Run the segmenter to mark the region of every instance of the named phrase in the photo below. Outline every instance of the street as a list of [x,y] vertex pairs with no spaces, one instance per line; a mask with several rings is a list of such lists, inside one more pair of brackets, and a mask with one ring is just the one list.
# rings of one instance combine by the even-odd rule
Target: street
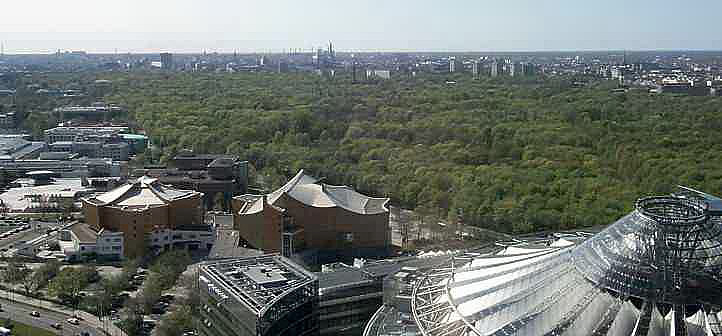
[[[94,335],[104,335],[99,330],[93,327],[85,321],[81,320],[78,326],[67,323],[66,319],[71,316],[42,309],[14,301],[10,301],[5,298],[0,298],[0,303],[2,303],[2,312],[0,312],[0,319],[10,318],[12,320],[25,324],[52,331],[60,335],[74,335],[78,334],[82,331],[87,331]],[[62,323],[62,330],[54,329],[51,325],[55,323]],[[33,311],[39,311],[40,317],[34,317],[29,314]]]

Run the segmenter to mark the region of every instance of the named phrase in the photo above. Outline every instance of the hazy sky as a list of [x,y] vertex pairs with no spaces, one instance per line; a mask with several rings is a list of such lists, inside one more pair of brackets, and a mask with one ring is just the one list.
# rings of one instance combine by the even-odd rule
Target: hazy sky
[[451,51],[518,51],[575,50],[722,49],[722,28],[717,24],[722,14],[722,0],[491,0],[334,0],[112,0],[1,0],[0,5],[0,41],[4,41],[6,53],[27,52],[50,52],[58,49],[97,52],[199,52],[203,50],[225,52],[281,51],[288,48],[308,48],[325,44],[331,39],[341,51],[387,51],[400,50]]

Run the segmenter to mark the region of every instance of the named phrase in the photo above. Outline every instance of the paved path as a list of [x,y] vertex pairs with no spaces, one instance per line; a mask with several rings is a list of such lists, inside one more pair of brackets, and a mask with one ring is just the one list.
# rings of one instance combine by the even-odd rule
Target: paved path
[[[81,331],[88,331],[94,336],[108,335],[117,336],[127,336],[124,332],[107,319],[101,320],[98,317],[83,311],[76,311],[61,305],[51,302],[27,297],[20,294],[0,290],[0,300],[2,303],[3,309],[8,311],[1,316],[5,317],[14,312],[18,312],[12,319],[18,316],[17,322],[32,324],[31,325],[45,329],[52,330],[60,334],[73,335]],[[78,328],[66,322],[66,319],[74,315],[81,320]],[[62,331],[55,330],[50,327],[51,323],[60,322],[64,327]],[[40,312],[40,318],[34,318],[29,315],[31,310],[36,310]],[[12,301],[8,300],[10,297]]]

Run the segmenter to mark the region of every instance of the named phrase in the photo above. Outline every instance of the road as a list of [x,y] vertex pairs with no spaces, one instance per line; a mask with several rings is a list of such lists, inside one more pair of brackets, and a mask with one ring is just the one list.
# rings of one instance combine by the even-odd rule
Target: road
[[30,241],[43,235],[44,235],[49,228],[57,228],[63,225],[56,222],[50,222],[30,221],[31,228],[10,236],[4,239],[0,239],[0,249],[4,249],[8,250],[2,254],[7,257],[13,257],[17,249],[13,248],[21,241]]
[[[70,324],[66,321],[70,316],[56,312],[52,312],[34,307],[14,301],[10,301],[4,298],[0,298],[0,303],[2,303],[2,312],[0,312],[0,319],[10,318],[10,319],[18,322],[54,332],[60,335],[75,335],[83,331],[87,331],[94,335],[104,335],[101,331],[93,327],[84,321],[80,321],[80,325],[76,326]],[[51,325],[58,322],[62,324],[62,330],[53,329]],[[40,313],[40,317],[34,317],[29,314],[34,310]]]

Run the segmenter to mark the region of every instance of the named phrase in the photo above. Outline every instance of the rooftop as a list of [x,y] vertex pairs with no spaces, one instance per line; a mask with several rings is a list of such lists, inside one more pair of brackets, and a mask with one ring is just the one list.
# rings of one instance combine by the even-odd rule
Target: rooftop
[[35,185],[34,179],[25,178],[15,180],[13,184],[20,185],[10,189],[0,195],[0,199],[5,206],[12,212],[22,212],[35,207],[40,207],[44,205],[51,206],[57,206],[57,200],[51,199],[56,196],[67,199],[79,197],[84,194],[92,192],[94,189],[83,186],[80,178],[61,178],[53,179],[50,184],[40,185]]
[[78,240],[82,244],[93,244],[97,242],[98,233],[89,226],[88,224],[80,222],[75,222],[77,223],[73,224],[68,228]]
[[[300,170],[296,175],[283,186],[275,191],[267,195],[266,199],[268,204],[282,208],[283,206],[280,201],[282,195],[286,195],[302,203],[312,207],[326,208],[337,207],[359,214],[373,214],[388,213],[388,208],[386,206],[389,200],[388,198],[372,198],[359,193],[347,186],[334,186],[325,184],[321,182],[316,178],[309,175],[305,174],[304,170]],[[249,214],[256,213],[262,210],[263,197],[255,195],[240,196],[248,202],[240,212]]]
[[[416,321],[426,336],[442,335],[444,330],[455,330],[454,335],[564,335],[718,335],[722,306],[722,258],[720,216],[715,211],[718,198],[689,188],[681,188],[673,195],[638,199],[633,211],[596,234],[580,231],[574,235],[569,233],[553,235],[556,239],[545,244],[540,240],[502,242],[496,245],[497,250],[489,253],[456,255],[452,264],[425,273],[423,280],[416,284],[412,304]],[[427,318],[432,311],[439,311],[437,315]]]
[[89,202],[97,205],[106,206],[111,206],[123,208],[132,208],[152,206],[161,206],[174,201],[199,195],[201,194],[194,191],[177,189],[161,184],[157,179],[144,176],[132,182],[126,184],[101,195],[86,200]]
[[[200,277],[200,281],[206,283],[222,298],[233,298],[239,301],[257,315],[261,315],[279,299],[291,291],[317,280],[316,276],[282,256],[273,254],[210,262],[205,263],[200,267],[204,272]],[[205,278],[205,274],[211,278]]]

